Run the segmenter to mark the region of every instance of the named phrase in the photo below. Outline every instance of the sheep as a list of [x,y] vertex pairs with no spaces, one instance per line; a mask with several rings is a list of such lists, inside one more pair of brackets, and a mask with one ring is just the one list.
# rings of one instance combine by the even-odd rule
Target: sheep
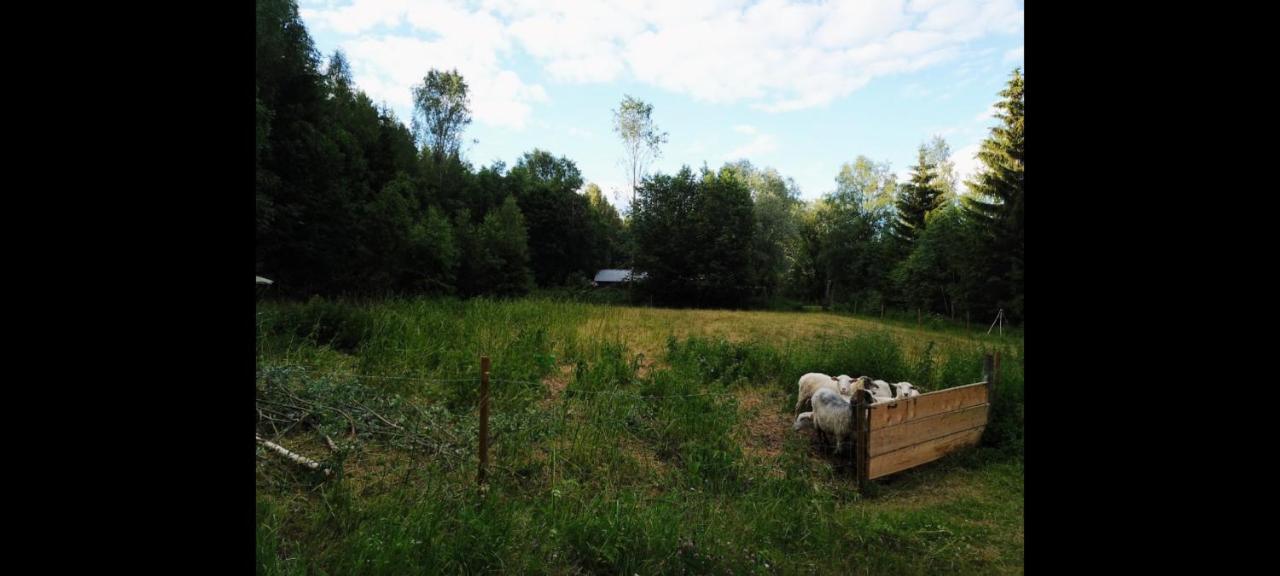
[[839,454],[847,438],[851,441],[852,431],[850,402],[846,400],[836,392],[828,389],[820,389],[812,397],[813,410],[811,419],[812,425],[816,430],[835,437],[836,443],[835,451]]
[[795,412],[798,416],[802,409],[811,407],[811,398],[819,389],[830,389],[838,393],[840,392],[840,382],[826,374],[818,373],[808,373],[799,378],[798,389],[798,395],[795,407]]
[[[852,442],[851,407],[852,396],[845,396],[825,386],[815,391],[811,398],[812,410],[798,414],[793,425],[793,431],[812,429],[816,431],[821,441],[826,444],[829,436],[834,436],[836,441],[835,452],[840,453],[846,440]],[[869,389],[857,388],[852,391],[858,395],[863,403],[870,404],[894,400],[895,398],[884,396],[875,396]],[[873,382],[871,387],[876,388]]]
[[871,403],[879,402],[893,398],[894,393],[890,388],[888,383],[880,380],[873,380],[869,377],[865,376],[861,376],[853,383],[853,390],[858,391],[866,391],[872,398],[868,401]]
[[900,382],[895,385],[896,388],[894,397],[897,399],[919,396],[920,394],[919,390],[912,384],[908,382]]
[[808,411],[798,414],[793,425],[793,431],[799,432],[805,430],[814,430],[820,442],[823,446],[827,445],[827,440],[826,436],[822,430],[816,428],[813,421],[813,411]]
[[836,377],[839,387],[839,393],[846,398],[852,395],[854,388],[853,382],[856,380],[847,375],[842,375]]
[[869,394],[867,401],[871,404],[897,400],[921,395],[919,391],[910,382],[889,383],[882,380],[874,380],[864,375],[854,382],[853,390],[863,390]]

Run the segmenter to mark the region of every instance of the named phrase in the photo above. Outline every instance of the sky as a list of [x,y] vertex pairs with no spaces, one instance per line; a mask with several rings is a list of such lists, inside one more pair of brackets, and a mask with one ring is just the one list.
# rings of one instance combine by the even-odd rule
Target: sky
[[841,165],[861,155],[889,165],[905,181],[921,144],[937,134],[947,139],[962,180],[977,169],[976,151],[995,120],[992,107],[1014,68],[1023,64],[1024,22],[1022,0],[628,0],[299,0],[300,13],[318,49],[326,58],[339,48],[347,55],[356,85],[408,126],[412,114],[411,89],[432,69],[458,69],[470,87],[472,122],[465,132],[464,156],[477,167],[503,161],[510,168],[522,154],[537,147],[575,161],[584,178],[618,199],[629,190],[622,143],[612,129],[613,111],[627,94],[654,105],[653,121],[669,138],[650,171],[675,172],[682,166],[715,168],[741,158],[794,179],[806,201],[832,191]]

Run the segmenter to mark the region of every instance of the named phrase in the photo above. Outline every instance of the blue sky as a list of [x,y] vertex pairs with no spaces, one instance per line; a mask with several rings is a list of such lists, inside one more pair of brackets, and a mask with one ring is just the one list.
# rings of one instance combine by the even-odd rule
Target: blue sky
[[622,145],[612,130],[612,112],[626,93],[654,104],[653,120],[670,138],[650,171],[674,172],[682,165],[715,167],[741,157],[795,179],[805,200],[831,191],[840,165],[862,155],[887,163],[904,179],[920,145],[936,133],[947,139],[962,178],[977,168],[973,156],[992,123],[991,108],[1010,73],[1023,59],[1023,2],[1016,0],[860,0],[707,0],[299,0],[302,17],[318,48],[326,57],[340,47],[348,57],[356,84],[377,102],[390,106],[407,126],[411,115],[410,89],[432,68],[457,68],[470,84],[473,121],[467,132],[466,158],[478,166],[501,160],[511,166],[522,153],[537,147],[575,160],[586,181],[598,183],[606,192],[625,193],[627,176],[621,163]]

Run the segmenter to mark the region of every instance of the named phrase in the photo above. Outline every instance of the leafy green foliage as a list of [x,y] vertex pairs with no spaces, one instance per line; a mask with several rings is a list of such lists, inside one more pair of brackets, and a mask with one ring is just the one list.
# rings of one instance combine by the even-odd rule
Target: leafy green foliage
[[[627,96],[614,114],[614,126],[627,148],[636,193],[624,219],[596,185],[587,185],[573,160],[535,148],[508,165],[474,166],[461,155],[471,114],[469,84],[456,70],[428,70],[412,92],[415,109],[410,128],[356,87],[347,57],[339,50],[326,59],[317,54],[292,0],[260,0],[257,5],[255,112],[256,272],[277,281],[270,293],[289,297],[451,294],[467,297],[524,294],[531,288],[585,292],[600,268],[633,268],[650,274],[641,290],[613,290],[659,304],[724,307],[821,304],[831,310],[893,315],[895,308],[954,320],[961,315],[988,322],[1000,307],[1017,323],[1023,316],[1022,73],[1016,69],[997,106],[1000,120],[978,154],[983,166],[962,196],[947,142],[936,136],[921,147],[909,181],[899,184],[889,164],[859,156],[839,168],[832,191],[806,203],[792,180],[774,169],[739,161],[714,171],[645,177],[645,163],[656,157],[667,136],[654,125],[652,104]],[[502,205],[513,198],[521,218]],[[508,226],[522,220],[523,235]],[[959,203],[964,217],[951,211]]]
[[462,76],[455,70],[446,71],[430,70],[421,83],[413,87],[412,93],[415,110],[413,121],[413,132],[419,143],[429,150],[437,162],[459,154],[461,146],[461,133],[471,121],[468,86]]
[[667,133],[660,131],[652,119],[653,105],[626,94],[618,109],[613,111],[614,119],[613,129],[623,141],[626,162],[628,167],[632,192],[631,203],[636,202],[636,195],[649,163],[660,155],[660,148],[667,140]]
[[670,304],[721,307],[741,306],[748,300],[753,277],[751,251],[755,225],[750,193],[743,181],[728,167],[717,173],[704,169],[701,178],[696,178],[687,166],[674,176],[659,174],[645,180],[636,203],[632,227],[636,240],[636,269],[648,275],[640,285],[657,301]]
[[486,216],[478,232],[480,250],[477,255],[479,284],[485,287],[485,292],[506,296],[515,296],[527,293],[533,286],[533,279],[528,267],[529,259],[528,239],[523,216],[514,198],[509,196],[499,208]]

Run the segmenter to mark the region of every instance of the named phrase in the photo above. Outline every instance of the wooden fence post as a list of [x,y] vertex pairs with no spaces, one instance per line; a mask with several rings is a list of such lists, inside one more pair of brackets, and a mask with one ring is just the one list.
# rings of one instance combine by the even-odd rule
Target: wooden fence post
[[857,478],[858,464],[858,437],[857,432],[860,428],[858,414],[858,402],[859,392],[855,389],[852,396],[849,401],[850,403],[850,414],[851,428],[854,432],[852,439],[853,443],[850,452],[850,460],[854,477]]
[[1000,370],[1001,362],[1000,351],[996,350],[994,353],[993,366],[993,377],[991,381],[992,388],[998,386],[1000,378]]
[[479,410],[480,417],[479,430],[479,467],[477,480],[478,484],[484,484],[487,480],[486,476],[488,460],[488,426],[489,404],[489,384],[490,358],[486,356],[481,356],[481,365],[480,405]]
[[852,448],[854,464],[854,471],[860,493],[865,491],[868,484],[868,461],[869,449],[868,445],[869,431],[869,420],[868,405],[863,402],[861,391],[856,391],[851,399],[852,423],[852,428],[855,432],[854,444]]

